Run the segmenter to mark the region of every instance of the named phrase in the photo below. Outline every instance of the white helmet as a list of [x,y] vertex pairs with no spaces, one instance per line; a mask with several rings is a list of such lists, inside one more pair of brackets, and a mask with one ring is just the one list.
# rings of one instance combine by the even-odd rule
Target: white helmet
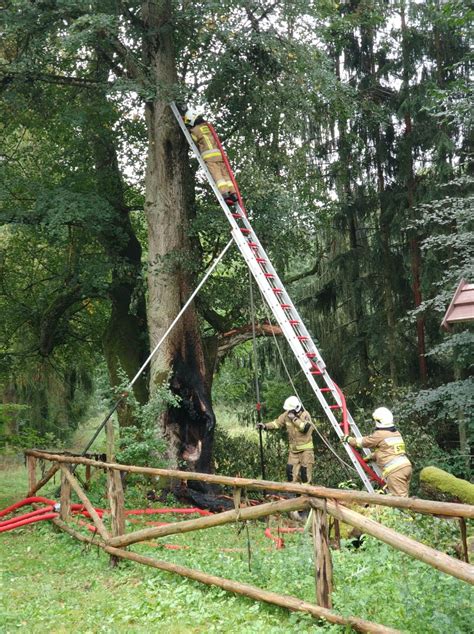
[[372,416],[375,422],[377,428],[388,428],[393,426],[393,414],[388,408],[384,407],[379,407],[373,412]]
[[203,116],[203,112],[196,108],[192,108],[192,107],[187,109],[185,113],[183,118],[185,124],[190,126],[193,127],[195,123],[196,119]]
[[283,405],[283,409],[286,411],[290,411],[294,410],[298,413],[302,408],[302,405],[299,399],[295,396],[289,396],[285,401]]

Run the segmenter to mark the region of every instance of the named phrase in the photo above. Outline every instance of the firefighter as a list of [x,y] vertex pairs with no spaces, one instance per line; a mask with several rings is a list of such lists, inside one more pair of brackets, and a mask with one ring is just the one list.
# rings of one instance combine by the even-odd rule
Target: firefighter
[[291,482],[300,482],[304,484],[310,484],[312,480],[312,474],[314,463],[314,451],[312,439],[313,425],[310,415],[304,408],[299,399],[295,396],[290,396],[285,401],[283,405],[284,412],[275,420],[266,424],[260,423],[256,426],[265,430],[273,430],[285,427],[288,434],[289,446],[289,452],[286,470],[287,479]]
[[216,141],[208,125],[203,116],[203,113],[197,109],[187,108],[183,116],[183,120],[199,150],[217,186],[225,201],[229,205],[233,205],[238,201],[236,191]]
[[392,412],[387,407],[378,407],[372,415],[376,428],[375,432],[368,436],[357,438],[347,435],[343,436],[341,440],[348,443],[353,447],[374,449],[373,453],[363,458],[365,461],[374,460],[381,469],[382,474],[386,481],[389,494],[408,498],[410,481],[412,474],[412,465],[405,452],[405,444],[400,433],[394,425]]

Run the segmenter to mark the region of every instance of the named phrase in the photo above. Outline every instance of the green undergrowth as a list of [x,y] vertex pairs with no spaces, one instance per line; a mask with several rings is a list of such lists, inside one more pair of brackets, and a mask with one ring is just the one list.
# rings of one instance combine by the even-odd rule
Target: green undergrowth
[[[343,632],[344,628],[315,621],[310,617],[253,601],[167,573],[130,562],[121,562],[118,568],[109,568],[107,555],[96,547],[82,544],[48,524],[38,524],[0,535],[0,555],[2,582],[0,605],[0,632],[78,632],[82,634],[104,632],[164,632],[171,634],[211,632],[280,634],[291,632]],[[413,633],[466,633],[471,631],[473,595],[471,587],[368,537],[356,549],[350,540],[343,540],[341,551],[333,551],[334,573],[334,610],[342,614],[357,616]],[[264,534],[265,522],[255,522],[240,530],[233,525],[163,538],[160,542],[131,546],[133,551],[313,602],[315,593],[312,543],[307,533],[284,534],[285,548],[278,551]],[[457,523],[384,509],[377,513],[377,520],[406,534],[452,554],[458,537]],[[24,469],[16,467],[0,471],[0,508],[21,498],[26,486]],[[129,518],[127,531],[145,527],[149,521],[174,521],[171,517],[148,516],[144,519]],[[140,494],[126,496],[137,506]],[[272,532],[278,534],[278,521],[272,519]],[[181,546],[179,550],[166,549],[163,544]]]

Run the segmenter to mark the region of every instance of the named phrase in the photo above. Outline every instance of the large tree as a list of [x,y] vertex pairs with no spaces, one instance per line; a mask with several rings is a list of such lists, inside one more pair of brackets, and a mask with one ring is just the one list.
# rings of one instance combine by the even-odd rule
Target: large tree
[[[146,168],[144,183],[145,210],[148,229],[148,326],[150,343],[153,347],[192,292],[196,263],[190,253],[206,251],[198,239],[199,229],[192,238],[190,224],[195,215],[194,180],[187,157],[187,147],[168,105],[170,100],[179,95],[178,59],[184,81],[189,77],[184,66],[196,47],[208,55],[209,69],[212,65],[212,15],[216,16],[214,3],[202,3],[201,12],[185,3],[182,7],[167,0],[136,3],[95,3],[69,2],[67,7],[53,2],[39,4],[18,0],[3,15],[9,22],[8,35],[12,50],[3,69],[5,89],[19,85],[37,87],[51,85],[84,92],[82,120],[78,117],[74,122],[87,146],[92,167],[88,180],[104,203],[108,218],[98,235],[112,268],[112,278],[109,288],[112,310],[104,343],[112,381],[117,382],[117,367],[121,366],[131,378],[142,356],[138,328],[143,325],[139,313],[130,314],[140,257],[140,250],[130,225],[121,179],[118,170],[112,116],[100,131],[97,124],[104,110],[118,98],[105,93],[114,87],[124,112],[130,96],[138,95],[144,105],[147,135]],[[152,361],[149,378],[151,389],[168,381],[174,393],[180,397],[180,407],[168,409],[162,421],[174,463],[182,457],[199,469],[208,470],[210,466],[214,420],[210,397],[210,384],[217,351],[215,345],[209,348],[207,372],[196,307],[192,304]],[[265,61],[271,61],[275,69],[260,82],[270,88],[277,79],[281,65],[260,43],[263,22],[272,31],[268,16],[275,7],[262,9],[256,4],[230,2],[219,7],[219,18],[232,24],[235,33],[247,24],[251,24],[254,42],[250,49],[244,40],[237,45],[228,37],[229,29],[221,27],[219,45],[230,57],[239,56],[251,63],[250,71],[260,78]],[[214,309],[203,301],[202,310],[215,334],[220,334],[224,346],[250,336],[246,323],[237,324]],[[72,304],[86,300],[83,287],[69,293]],[[59,297],[56,302],[58,319],[68,320]],[[49,337],[49,353],[54,349],[55,337]],[[271,33],[273,45],[280,35]],[[191,80],[201,80],[197,71]],[[232,329],[235,325],[242,327],[237,333]],[[87,116],[96,109],[95,117]]]

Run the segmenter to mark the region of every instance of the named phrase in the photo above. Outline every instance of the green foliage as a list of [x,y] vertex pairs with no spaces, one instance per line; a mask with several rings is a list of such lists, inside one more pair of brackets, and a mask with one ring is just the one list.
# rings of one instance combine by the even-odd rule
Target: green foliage
[[41,433],[26,425],[24,430],[19,430],[16,434],[9,436],[5,439],[0,438],[0,454],[4,455],[13,454],[17,454],[23,450],[32,448],[48,450],[60,450],[64,445],[63,441],[51,432]]
[[[353,410],[363,413],[376,398],[411,402],[399,412],[417,463],[423,462],[436,441],[449,450],[452,470],[459,471],[455,406],[467,406],[473,334],[468,329],[443,339],[437,318],[446,307],[460,275],[472,275],[472,202],[470,196],[471,89],[468,76],[471,8],[459,0],[396,5],[369,0],[362,3],[302,2],[245,3],[234,0],[171,4],[171,20],[165,34],[173,36],[176,57],[166,60],[182,79],[178,86],[164,86],[144,53],[157,35],[142,22],[140,4],[83,2],[39,3],[14,0],[0,14],[5,44],[1,51],[3,159],[1,166],[0,301],[0,377],[16,384],[17,401],[32,408],[29,425],[64,438],[85,412],[90,390],[79,395],[69,370],[76,367],[89,381],[102,356],[104,326],[129,343],[128,332],[109,320],[124,297],[112,299],[117,289],[126,287],[125,317],[138,317],[134,329],[144,330],[140,255],[128,222],[130,208],[136,213],[144,204],[146,122],[141,115],[144,101],[180,98],[206,102],[235,167],[256,230],[281,275],[293,280],[288,287],[311,333],[316,334],[330,372],[346,391]],[[234,253],[201,294],[202,325],[210,339],[249,322],[247,280],[244,262]],[[228,228],[205,187],[198,182],[195,203],[190,207],[192,252],[171,254],[168,262],[198,273],[227,237]],[[214,392],[215,403],[232,407],[243,422],[254,423],[254,391],[248,345],[220,368]],[[289,390],[280,361],[267,345],[260,373],[267,417],[274,418]],[[427,337],[428,386],[421,393],[416,319]],[[284,358],[310,411],[316,405],[287,349]],[[145,221],[135,216],[134,228],[146,242]],[[136,250],[134,262],[122,251],[130,242]],[[130,439],[137,456],[147,452]],[[373,376],[381,377],[378,390],[370,383]],[[422,248],[417,275],[417,247]],[[110,356],[119,356],[119,341]],[[260,305],[257,318],[267,319]]]
[[[224,475],[257,478],[261,477],[262,472],[260,458],[258,434],[254,430],[250,433],[230,433],[218,425],[215,432],[214,449],[214,465],[216,472]],[[264,434],[264,462],[266,478],[270,480],[282,481],[286,480],[285,471],[287,447],[285,445],[285,440],[279,433],[271,436]]]
[[166,384],[156,389],[156,390],[148,402],[142,406],[129,394],[127,401],[132,410],[135,424],[120,428],[119,444],[120,448],[116,455],[117,461],[126,464],[162,467],[166,466],[163,456],[166,448],[166,443],[160,432],[159,423],[160,418],[167,408],[179,406],[179,401]]

